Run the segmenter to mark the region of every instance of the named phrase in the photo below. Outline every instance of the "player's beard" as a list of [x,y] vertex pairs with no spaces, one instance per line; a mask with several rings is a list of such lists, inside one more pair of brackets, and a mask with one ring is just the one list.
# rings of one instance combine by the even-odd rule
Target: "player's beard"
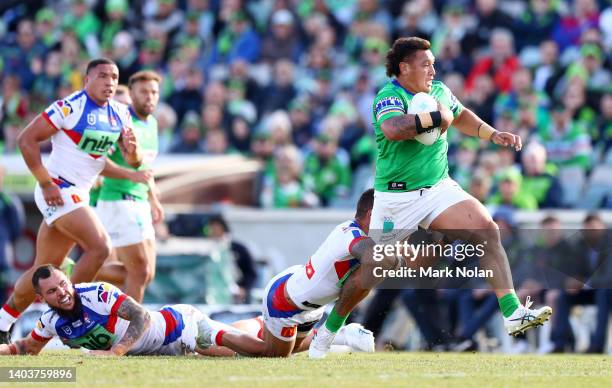
[[74,303],[72,309],[68,310],[62,309],[55,307],[53,309],[59,316],[63,318],[71,321],[80,318],[82,314],[82,303],[80,298],[75,289],[73,289],[73,296]]

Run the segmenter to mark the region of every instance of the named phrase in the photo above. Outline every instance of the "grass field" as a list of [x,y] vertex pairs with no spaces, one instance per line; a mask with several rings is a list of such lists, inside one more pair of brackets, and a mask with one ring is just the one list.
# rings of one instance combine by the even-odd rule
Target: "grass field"
[[[288,359],[216,359],[200,357],[151,357],[93,358],[76,351],[64,352],[50,352],[38,357],[0,357],[0,367],[52,366],[77,367],[77,386],[108,386],[117,387],[132,386],[235,387],[312,387],[323,386],[344,387],[437,386],[477,387],[490,386],[526,387],[545,386],[551,388],[597,386],[612,386],[612,358],[605,356],[560,355],[548,356],[515,356],[484,354],[414,353],[332,354],[325,360],[309,360],[304,354]],[[75,386],[75,383],[52,384],[24,383],[16,386]]]

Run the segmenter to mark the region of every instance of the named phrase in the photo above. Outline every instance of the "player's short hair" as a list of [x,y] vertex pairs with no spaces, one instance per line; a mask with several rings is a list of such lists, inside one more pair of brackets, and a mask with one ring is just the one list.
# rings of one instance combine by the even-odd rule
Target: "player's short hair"
[[98,59],[91,60],[88,64],[86,70],[86,74],[87,76],[90,72],[92,70],[99,65],[108,64],[114,65],[117,66],[117,64],[112,60],[108,58],[96,58]]
[[45,279],[50,278],[54,270],[61,270],[57,266],[50,264],[46,264],[38,267],[35,271],[32,276],[32,284],[34,289],[36,293],[40,293],[40,287],[39,285],[40,279]]
[[430,49],[430,41],[416,37],[409,37],[407,38],[399,38],[394,42],[392,47],[388,50],[386,58],[386,73],[388,77],[396,76],[400,74],[399,63],[411,58],[417,51]]
[[161,83],[162,77],[157,73],[153,71],[147,70],[142,70],[144,71],[139,71],[130,76],[128,80],[128,88],[131,89],[134,84],[138,82],[147,81],[155,81],[159,84]]
[[374,189],[370,188],[361,194],[357,204],[356,214],[355,217],[357,218],[361,218],[366,215],[367,212],[372,209],[374,201]]

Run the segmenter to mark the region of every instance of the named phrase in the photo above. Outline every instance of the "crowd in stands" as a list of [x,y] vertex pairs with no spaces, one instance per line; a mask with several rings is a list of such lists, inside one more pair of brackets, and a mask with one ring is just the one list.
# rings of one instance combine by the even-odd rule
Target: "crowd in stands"
[[[376,149],[373,134],[371,106],[375,93],[388,80],[385,74],[385,55],[395,37],[418,36],[431,40],[438,78],[448,85],[460,101],[498,129],[520,134],[526,146],[521,154],[463,137],[454,127],[448,131],[450,175],[487,205],[503,204],[526,210],[555,207],[612,207],[608,181],[590,180],[590,173],[599,166],[612,162],[612,76],[610,71],[612,40],[612,7],[606,0],[409,0],[302,0],[106,0],[17,1],[0,10],[0,75],[2,86],[0,101],[0,152],[17,153],[15,137],[28,121],[52,101],[82,87],[83,66],[93,57],[106,56],[118,62],[121,84],[139,69],[153,69],[163,74],[162,101],[156,115],[160,123],[161,152],[212,155],[238,153],[258,158],[263,164],[258,204],[267,207],[349,206],[364,188],[371,185]],[[582,191],[595,190],[586,205],[580,200]]]

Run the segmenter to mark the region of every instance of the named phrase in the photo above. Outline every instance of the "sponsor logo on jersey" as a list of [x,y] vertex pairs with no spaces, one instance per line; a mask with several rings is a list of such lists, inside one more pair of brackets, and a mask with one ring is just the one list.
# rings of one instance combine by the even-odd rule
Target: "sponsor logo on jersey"
[[83,201],[81,199],[78,194],[73,194],[72,193],[71,198],[75,204],[77,204]]
[[110,134],[107,132],[97,131],[93,129],[86,129],[83,134],[78,144],[79,148],[84,151],[92,155],[104,155],[111,147],[115,142],[119,134]]
[[375,113],[377,121],[383,115],[387,113],[393,112],[404,113],[404,108],[402,100],[400,98],[393,96],[387,97],[382,99],[376,104],[375,109]]
[[70,103],[64,100],[61,100],[57,102],[58,107],[59,107],[62,114],[65,117],[69,116],[73,111],[73,109]]
[[112,290],[112,286],[106,283],[102,283],[98,288],[97,297],[98,295],[98,301],[100,302],[107,303],[110,301],[111,297]]
[[98,116],[98,120],[101,122],[106,123],[108,123],[108,119],[107,115],[103,114],[99,114]]
[[77,321],[72,322],[72,326],[75,328],[79,327],[83,325],[83,322],[81,320],[77,320]]
[[36,327],[40,330],[44,329],[44,325],[40,319],[37,322]]
[[45,217],[48,218],[49,218],[56,212],[57,208],[56,206],[50,206],[45,209]]
[[306,276],[310,279],[312,278],[315,272],[310,259],[307,265],[305,266]]
[[89,125],[95,125],[96,123],[96,118],[95,114],[91,113],[88,113],[87,116],[87,121]]

